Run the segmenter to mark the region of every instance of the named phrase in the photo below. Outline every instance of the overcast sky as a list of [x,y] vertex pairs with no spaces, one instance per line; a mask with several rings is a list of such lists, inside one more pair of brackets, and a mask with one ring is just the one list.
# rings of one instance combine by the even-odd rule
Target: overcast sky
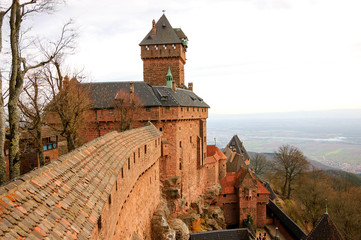
[[90,81],[142,81],[142,63],[139,44],[151,28],[152,19],[158,20],[161,16],[163,8],[167,17],[173,27],[181,27],[189,39],[189,45],[185,70],[185,82],[194,82],[194,91],[210,105],[212,113],[249,113],[361,108],[361,0],[193,0],[158,0],[154,1],[146,0],[68,0],[66,6],[61,7],[58,13],[33,19],[37,29],[48,34],[53,34],[59,30],[58,26],[70,17],[74,19],[80,34],[77,53],[67,61],[76,67],[84,67],[89,74]]

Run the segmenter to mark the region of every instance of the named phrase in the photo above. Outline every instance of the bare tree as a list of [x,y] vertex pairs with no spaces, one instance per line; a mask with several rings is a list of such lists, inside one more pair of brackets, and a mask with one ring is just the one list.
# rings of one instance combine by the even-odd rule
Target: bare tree
[[134,120],[136,111],[140,107],[141,103],[141,100],[135,95],[134,90],[131,86],[131,88],[130,93],[127,92],[123,90],[118,91],[115,97],[114,102],[114,119],[115,123],[117,123],[119,127],[119,131],[125,131],[130,129]]
[[19,107],[23,116],[24,120],[24,126],[27,131],[32,134],[35,140],[35,145],[39,161],[38,162],[38,167],[43,166],[45,162],[44,159],[42,138],[43,113],[47,102],[43,91],[44,85],[44,81],[41,70],[37,70],[27,75],[26,79],[27,83],[25,85],[23,93],[24,97],[19,101]]
[[309,163],[306,158],[301,151],[297,148],[293,146],[287,145],[283,145],[275,152],[274,163],[274,169],[284,178],[282,190],[282,195],[289,199],[291,194],[292,186],[293,181],[298,177],[305,171],[307,171],[309,167]]
[[90,108],[91,104],[88,91],[78,82],[77,77],[73,77],[70,81],[66,75],[63,79],[63,76],[58,59],[52,62],[56,70],[54,74],[52,69],[48,68],[47,70],[46,77],[51,90],[50,97],[51,100],[46,109],[46,122],[62,136],[66,138],[68,151],[74,150],[79,144],[79,134],[81,129],[84,125],[86,119],[87,113]]
[[26,74],[29,70],[41,67],[49,63],[62,51],[67,47],[69,38],[63,33],[67,32],[63,30],[59,40],[51,44],[51,49],[47,48],[47,51],[43,54],[44,58],[33,64],[29,64],[21,54],[20,35],[22,23],[26,16],[32,13],[36,13],[54,10],[55,6],[60,3],[60,1],[54,0],[32,0],[21,2],[18,0],[13,0],[10,9],[10,19],[9,23],[10,29],[11,68],[11,72],[9,82],[9,90],[8,111],[9,117],[10,139],[9,159],[10,171],[10,180],[20,175],[20,162],[19,139],[20,135],[19,128],[19,122],[20,116],[18,107],[20,94],[23,88],[24,78]]
[[263,175],[265,172],[267,165],[267,161],[265,155],[258,153],[256,153],[251,157],[250,164],[254,171],[257,175]]
[[325,199],[329,198],[329,193],[333,191],[329,186],[327,182],[327,178],[323,170],[314,170],[310,172],[300,179],[300,181],[296,194],[296,198],[302,205],[302,212],[303,220],[309,222],[312,226],[314,228],[320,217],[325,211]]
[[[0,185],[6,184],[7,180],[6,172],[5,157],[4,151],[5,143],[5,122],[4,101],[2,88],[3,86],[2,79],[2,70],[0,67]],[[7,9],[3,11],[0,10],[0,55],[2,52],[2,28],[4,16],[10,11],[10,8]]]

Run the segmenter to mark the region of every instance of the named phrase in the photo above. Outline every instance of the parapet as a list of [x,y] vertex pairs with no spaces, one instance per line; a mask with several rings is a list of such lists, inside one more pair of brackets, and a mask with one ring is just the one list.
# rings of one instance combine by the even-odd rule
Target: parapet
[[0,238],[12,239],[19,238],[42,239],[46,237],[53,239],[89,239],[99,223],[100,216],[119,175],[127,161],[128,156],[134,153],[136,149],[140,146],[158,141],[161,134],[153,125],[135,129],[120,133],[113,132],[96,139],[43,167],[22,176],[15,181],[0,188]]

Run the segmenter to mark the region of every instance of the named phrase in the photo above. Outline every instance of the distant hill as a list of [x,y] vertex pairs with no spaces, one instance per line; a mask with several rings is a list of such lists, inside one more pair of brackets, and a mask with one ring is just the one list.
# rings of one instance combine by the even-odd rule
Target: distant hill
[[[348,181],[351,184],[355,186],[361,187],[361,174],[357,174],[351,173],[341,170],[330,167],[321,163],[320,162],[308,159],[311,165],[319,169],[324,170],[329,176],[336,177],[340,179]],[[267,160],[269,161],[273,161],[274,153],[260,153],[264,155],[265,155]],[[248,152],[251,158],[255,153],[256,152],[254,152]]]

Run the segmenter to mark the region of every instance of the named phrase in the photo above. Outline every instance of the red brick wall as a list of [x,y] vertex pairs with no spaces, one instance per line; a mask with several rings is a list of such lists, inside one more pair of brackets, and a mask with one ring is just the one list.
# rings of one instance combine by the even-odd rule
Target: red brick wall
[[257,203],[257,219],[256,226],[259,227],[265,227],[266,223],[266,203]]
[[219,163],[219,180],[223,179],[226,175],[226,165],[227,159],[223,159],[225,160],[220,160]]
[[145,154],[145,145],[135,146],[129,156],[127,155],[119,161],[124,161],[123,171],[121,171],[116,179],[113,179],[117,182],[111,190],[111,197],[104,200],[108,202],[103,209],[101,215],[101,228],[95,228],[92,233],[92,239],[131,239],[132,234],[135,232],[143,239],[150,238],[150,220],[160,199],[159,166],[159,159],[161,155],[161,149],[160,138],[148,141]]
[[141,57],[143,61],[143,71],[144,81],[152,85],[166,85],[166,75],[168,71],[168,67],[170,66],[173,78],[178,87],[184,85],[184,64],[186,63],[185,50],[182,44],[175,44],[176,48],[174,50],[171,44],[166,44],[166,49],[164,49],[163,45],[158,45],[158,49],[155,49],[155,45],[150,45],[148,51],[145,46],[141,46]]

